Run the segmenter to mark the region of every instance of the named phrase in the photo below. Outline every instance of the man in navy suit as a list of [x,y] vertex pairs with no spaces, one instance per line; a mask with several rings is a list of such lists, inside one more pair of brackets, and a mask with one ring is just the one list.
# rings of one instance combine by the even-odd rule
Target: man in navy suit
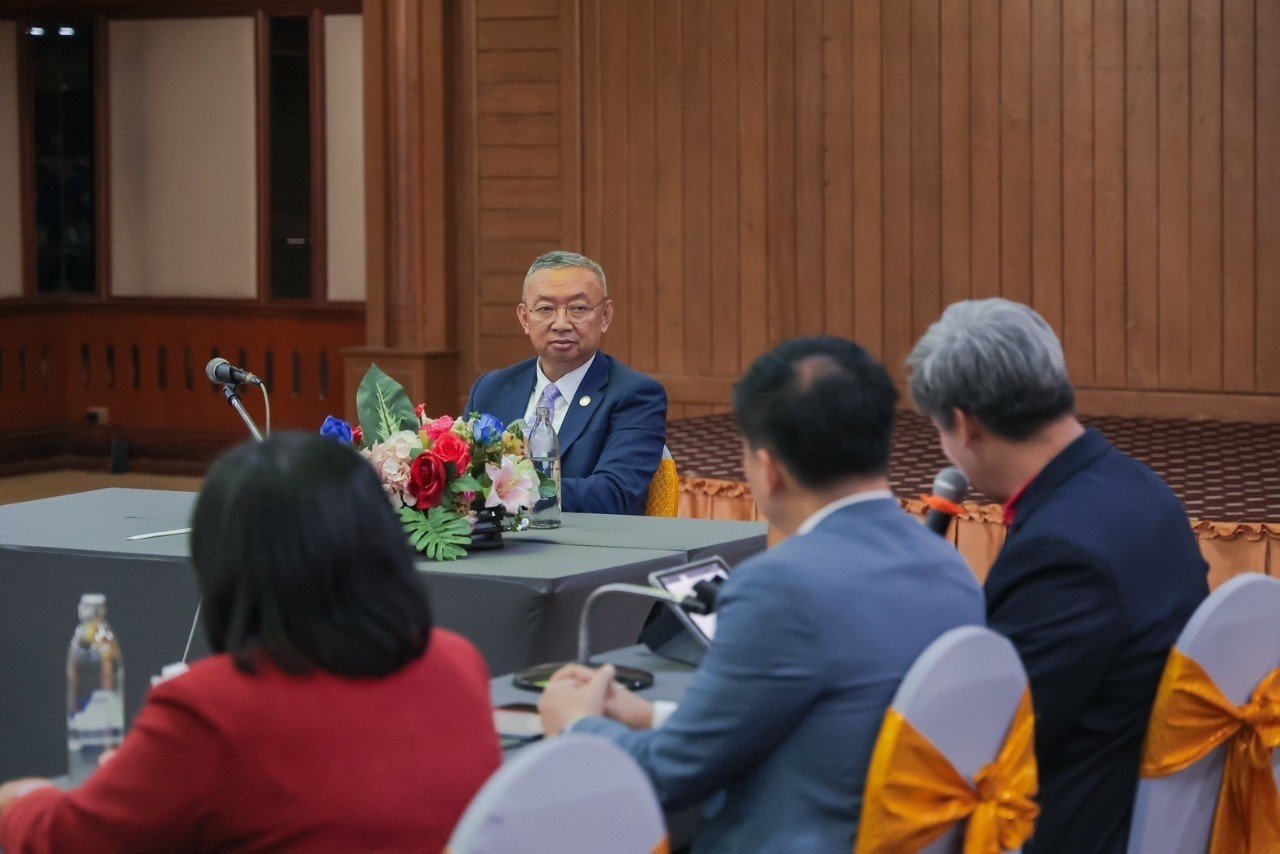
[[1207,567],[1179,500],[1152,470],[1116,450],[1097,430],[1084,428],[1074,415],[1074,396],[1061,346],[1049,325],[1030,308],[1000,298],[952,304],[922,338],[909,358],[911,391],[918,407],[936,423],[944,452],[985,495],[1004,502],[1008,537],[985,583],[988,622],[1016,645],[1028,673],[1037,716],[1036,741],[1042,813],[1027,852],[1124,852],[1128,838],[1142,742],[1167,655],[1188,618],[1207,593]]
[[885,370],[857,345],[834,337],[790,340],[758,360],[735,389],[736,420],[743,437],[744,467],[758,507],[790,539],[744,562],[725,583],[718,599],[716,636],[693,682],[668,720],[654,729],[654,706],[614,683],[609,665],[593,672],[575,664],[557,673],[539,702],[544,727],[551,735],[565,728],[605,736],[627,750],[648,773],[665,808],[679,809],[708,799],[696,851],[850,852],[855,843],[867,766],[886,709],[905,672],[928,644],[953,627],[983,623],[982,595],[975,577],[953,547],[907,515],[888,489],[887,474],[896,392]]
[[538,257],[527,272],[516,316],[539,356],[484,375],[475,381],[464,412],[490,413],[506,424],[521,418],[530,424],[538,404],[549,406],[560,443],[563,510],[571,512],[644,514],[649,484],[658,468],[664,448],[667,405],[666,392],[658,382],[599,351],[600,339],[612,321],[613,310],[603,270],[592,260],[576,253],[554,251]]

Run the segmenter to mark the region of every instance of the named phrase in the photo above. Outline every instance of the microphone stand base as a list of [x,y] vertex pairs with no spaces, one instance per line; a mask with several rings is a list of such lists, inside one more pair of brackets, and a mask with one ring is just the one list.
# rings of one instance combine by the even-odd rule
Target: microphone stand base
[[[517,672],[513,676],[513,684],[519,689],[541,692],[555,672],[569,662],[554,662],[535,665]],[[642,690],[655,684],[653,674],[642,669],[615,665],[617,682],[632,690]]]

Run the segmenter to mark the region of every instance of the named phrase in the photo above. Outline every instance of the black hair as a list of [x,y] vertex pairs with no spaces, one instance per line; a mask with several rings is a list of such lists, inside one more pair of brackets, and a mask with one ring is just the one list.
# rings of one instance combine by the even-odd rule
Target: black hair
[[352,677],[382,676],[394,672],[426,651],[432,625],[429,603],[404,533],[370,463],[351,447],[317,435],[285,432],[272,435],[266,442],[242,445],[224,454],[212,467],[195,506],[191,536],[192,558],[203,602],[202,615],[213,651],[230,653],[239,669],[253,673],[263,655],[288,673],[305,673],[317,669]]
[[811,337],[785,341],[756,360],[734,389],[735,418],[740,431],[750,447],[769,449],[805,487],[821,489],[848,478],[886,474],[888,470],[895,406],[898,395],[884,367],[854,342],[834,337]]

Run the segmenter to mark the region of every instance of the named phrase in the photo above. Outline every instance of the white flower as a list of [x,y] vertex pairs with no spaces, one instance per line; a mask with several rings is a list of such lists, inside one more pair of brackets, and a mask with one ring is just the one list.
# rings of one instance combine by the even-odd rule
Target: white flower
[[374,444],[369,453],[369,458],[393,505],[398,506],[402,505],[413,507],[417,501],[408,489],[410,477],[411,455],[414,450],[423,448],[419,435],[413,431],[400,431],[388,437],[386,441]]

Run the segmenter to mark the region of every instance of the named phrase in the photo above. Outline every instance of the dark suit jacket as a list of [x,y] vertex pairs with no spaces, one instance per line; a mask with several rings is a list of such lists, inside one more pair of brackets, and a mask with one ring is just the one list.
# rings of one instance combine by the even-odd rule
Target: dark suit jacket
[[826,517],[811,533],[795,536],[742,564],[725,583],[718,600],[716,637],[675,713],[659,730],[637,732],[604,718],[583,718],[572,731],[605,735],[628,751],[648,773],[664,806],[677,809],[700,802],[720,790],[705,809],[706,820],[694,848],[699,852],[850,852],[854,847],[867,765],[887,707],[904,674],[925,647],[943,633],[958,626],[983,623],[982,592],[972,572],[954,548],[904,513],[895,500],[884,498],[847,506]]
[[[558,435],[561,451],[562,507],[563,511],[643,515],[649,484],[658,468],[665,442],[667,399],[665,390],[658,382],[599,351],[569,407]],[[473,385],[464,413],[478,412],[492,414],[505,424],[523,418],[536,382],[536,358],[480,376]]]
[[985,584],[989,625],[1013,641],[1028,672],[1037,716],[1036,743],[1042,813],[1028,852],[1124,852],[1131,818],[1141,747],[1156,690],[1169,652],[1184,624],[1207,593],[1207,568],[1180,501],[1150,469],[1120,452],[1092,428],[1057,456],[1029,485],[1015,506],[1014,523]]

